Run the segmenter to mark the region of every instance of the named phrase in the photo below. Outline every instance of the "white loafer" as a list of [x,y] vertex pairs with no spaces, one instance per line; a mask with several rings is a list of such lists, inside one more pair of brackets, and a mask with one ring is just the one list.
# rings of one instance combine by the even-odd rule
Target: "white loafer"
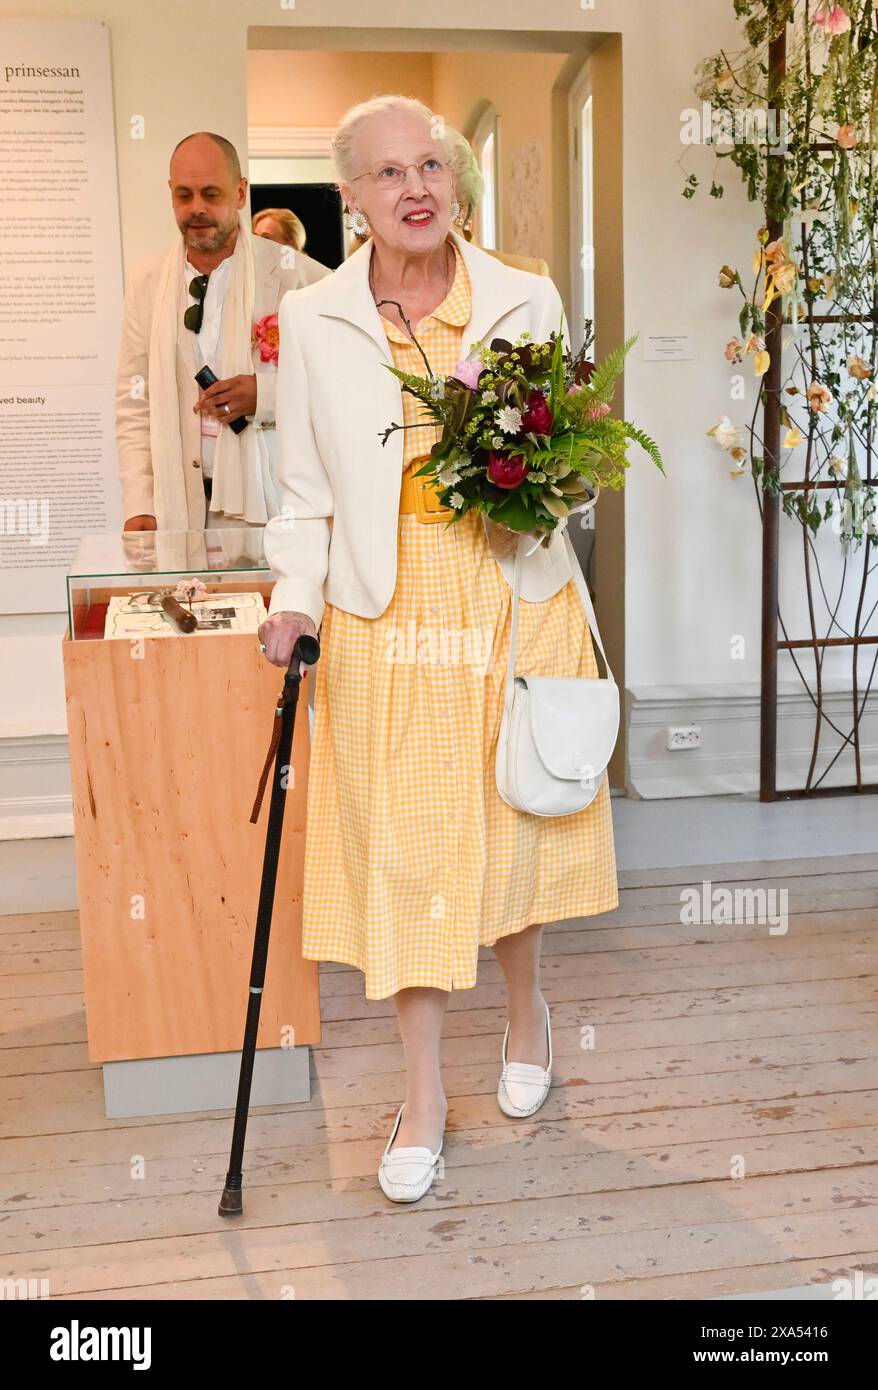
[[405,1146],[395,1150],[390,1150],[398,1131],[404,1108],[404,1104],[399,1111],[378,1170],[378,1180],[383,1191],[390,1200],[401,1202],[412,1202],[418,1200],[428,1191],[435,1177],[444,1139],[440,1143],[438,1150],[434,1153],[425,1146]]
[[546,1004],[546,1026],[548,1045],[548,1065],[545,1069],[536,1064],[517,1062],[508,1062],[506,1057],[509,1026],[507,1022],[502,1049],[502,1069],[497,1096],[500,1109],[510,1117],[525,1117],[533,1114],[542,1106],[550,1089],[551,1081],[552,1051],[551,1031],[548,1004]]

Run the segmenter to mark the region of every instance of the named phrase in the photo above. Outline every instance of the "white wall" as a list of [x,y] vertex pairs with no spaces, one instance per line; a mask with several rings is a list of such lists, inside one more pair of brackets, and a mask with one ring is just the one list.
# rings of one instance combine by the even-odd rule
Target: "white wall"
[[[730,0],[690,0],[670,6],[651,0],[600,0],[589,10],[570,0],[555,0],[539,9],[540,30],[614,32],[623,34],[625,315],[628,332],[681,331],[692,334],[694,361],[671,364],[644,363],[635,347],[626,378],[626,410],[662,443],[671,475],[664,481],[646,460],[632,470],[626,513],[627,597],[627,684],[641,688],[752,681],[759,675],[760,538],[751,484],[728,477],[728,462],[705,432],[731,406],[723,345],[734,330],[731,298],[716,287],[717,268],[725,261],[747,265],[760,210],[747,204],[733,177],[721,204],[702,194],[691,204],[682,198],[680,115],[695,99],[692,90],[696,62],[721,45],[736,46],[738,32]],[[111,26],[124,259],[126,267],[161,248],[176,234],[166,196],[167,156],[178,139],[193,128],[216,129],[246,149],[246,26],[384,28],[393,32],[390,48],[430,47],[426,26],[440,17],[446,29],[530,30],[535,15],[531,0],[447,0],[439,12],[401,0],[300,0],[289,10],[275,0],[215,0],[202,10],[170,0],[135,6],[127,0],[93,0],[86,12]],[[84,9],[70,0],[28,0],[28,15],[75,15]],[[37,668],[18,673],[21,717],[31,708]],[[703,149],[688,155],[685,168],[710,176],[712,157]],[[60,628],[55,618],[10,623],[20,633]],[[746,661],[730,660],[730,640],[739,633],[747,639]],[[134,141],[127,134],[134,116],[146,118],[146,140]],[[21,6],[1,0],[0,13],[13,15]],[[0,624],[0,661],[4,660],[7,628]]]

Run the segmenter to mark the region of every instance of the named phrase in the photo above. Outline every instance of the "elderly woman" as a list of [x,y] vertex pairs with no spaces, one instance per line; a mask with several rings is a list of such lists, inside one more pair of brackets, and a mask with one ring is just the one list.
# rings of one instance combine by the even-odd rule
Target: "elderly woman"
[[[562,817],[532,817],[505,804],[496,787],[494,765],[510,629],[514,536],[471,512],[449,527],[435,490],[413,475],[438,435],[388,366],[421,374],[424,362],[405,325],[407,320],[434,373],[449,374],[476,342],[528,333],[542,341],[562,322],[562,303],[551,279],[512,269],[465,241],[452,227],[459,213],[452,160],[434,115],[417,100],[387,95],[352,108],[333,139],[340,190],[354,228],[368,239],[332,276],[282,300],[278,392],[278,483],[282,511],[265,528],[267,558],[279,575],[261,634],[269,659],[284,667],[300,634],[322,630],[309,771],[303,902],[303,954],[310,959],[346,962],[363,972],[367,999],[393,998],[407,1062],[407,1088],[379,1168],[379,1183],[390,1200],[414,1201],[430,1188],[442,1146],[447,1106],[439,1065],[443,1019],[450,991],[475,987],[479,946],[492,946],[506,980],[507,1016],[497,1100],[507,1116],[531,1116],[544,1101],[551,1079],[551,1021],[540,987],[541,923],[607,912],[619,903],[607,781],[587,809]],[[517,651],[522,669],[534,674],[597,676],[591,639],[561,535],[554,536],[523,559]],[[381,432],[401,417],[405,425],[382,447]],[[493,989],[481,1001],[487,1011],[497,1003]]]

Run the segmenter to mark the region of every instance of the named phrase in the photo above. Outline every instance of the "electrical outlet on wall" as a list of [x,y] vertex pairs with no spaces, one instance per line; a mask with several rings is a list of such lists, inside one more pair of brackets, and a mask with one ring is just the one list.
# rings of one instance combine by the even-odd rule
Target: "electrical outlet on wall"
[[701,735],[701,726],[695,725],[669,726],[667,729],[666,746],[668,750],[673,751],[697,748],[701,747],[702,740]]

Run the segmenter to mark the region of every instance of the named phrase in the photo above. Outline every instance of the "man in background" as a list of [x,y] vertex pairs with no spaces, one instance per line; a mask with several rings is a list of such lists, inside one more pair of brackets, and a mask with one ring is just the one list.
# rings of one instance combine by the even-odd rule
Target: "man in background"
[[[214,526],[260,527],[278,510],[269,442],[273,444],[278,333],[276,315],[283,295],[332,272],[307,256],[262,237],[253,237],[243,213],[248,190],[235,147],[222,136],[202,131],[184,138],[172,152],[169,181],[172,205],[180,236],[167,252],[132,271],[125,298],[117,389],[117,444],[125,530],[199,530]],[[195,374],[207,365],[219,380],[203,391],[195,381]],[[238,433],[230,428],[239,419],[248,422]]]

